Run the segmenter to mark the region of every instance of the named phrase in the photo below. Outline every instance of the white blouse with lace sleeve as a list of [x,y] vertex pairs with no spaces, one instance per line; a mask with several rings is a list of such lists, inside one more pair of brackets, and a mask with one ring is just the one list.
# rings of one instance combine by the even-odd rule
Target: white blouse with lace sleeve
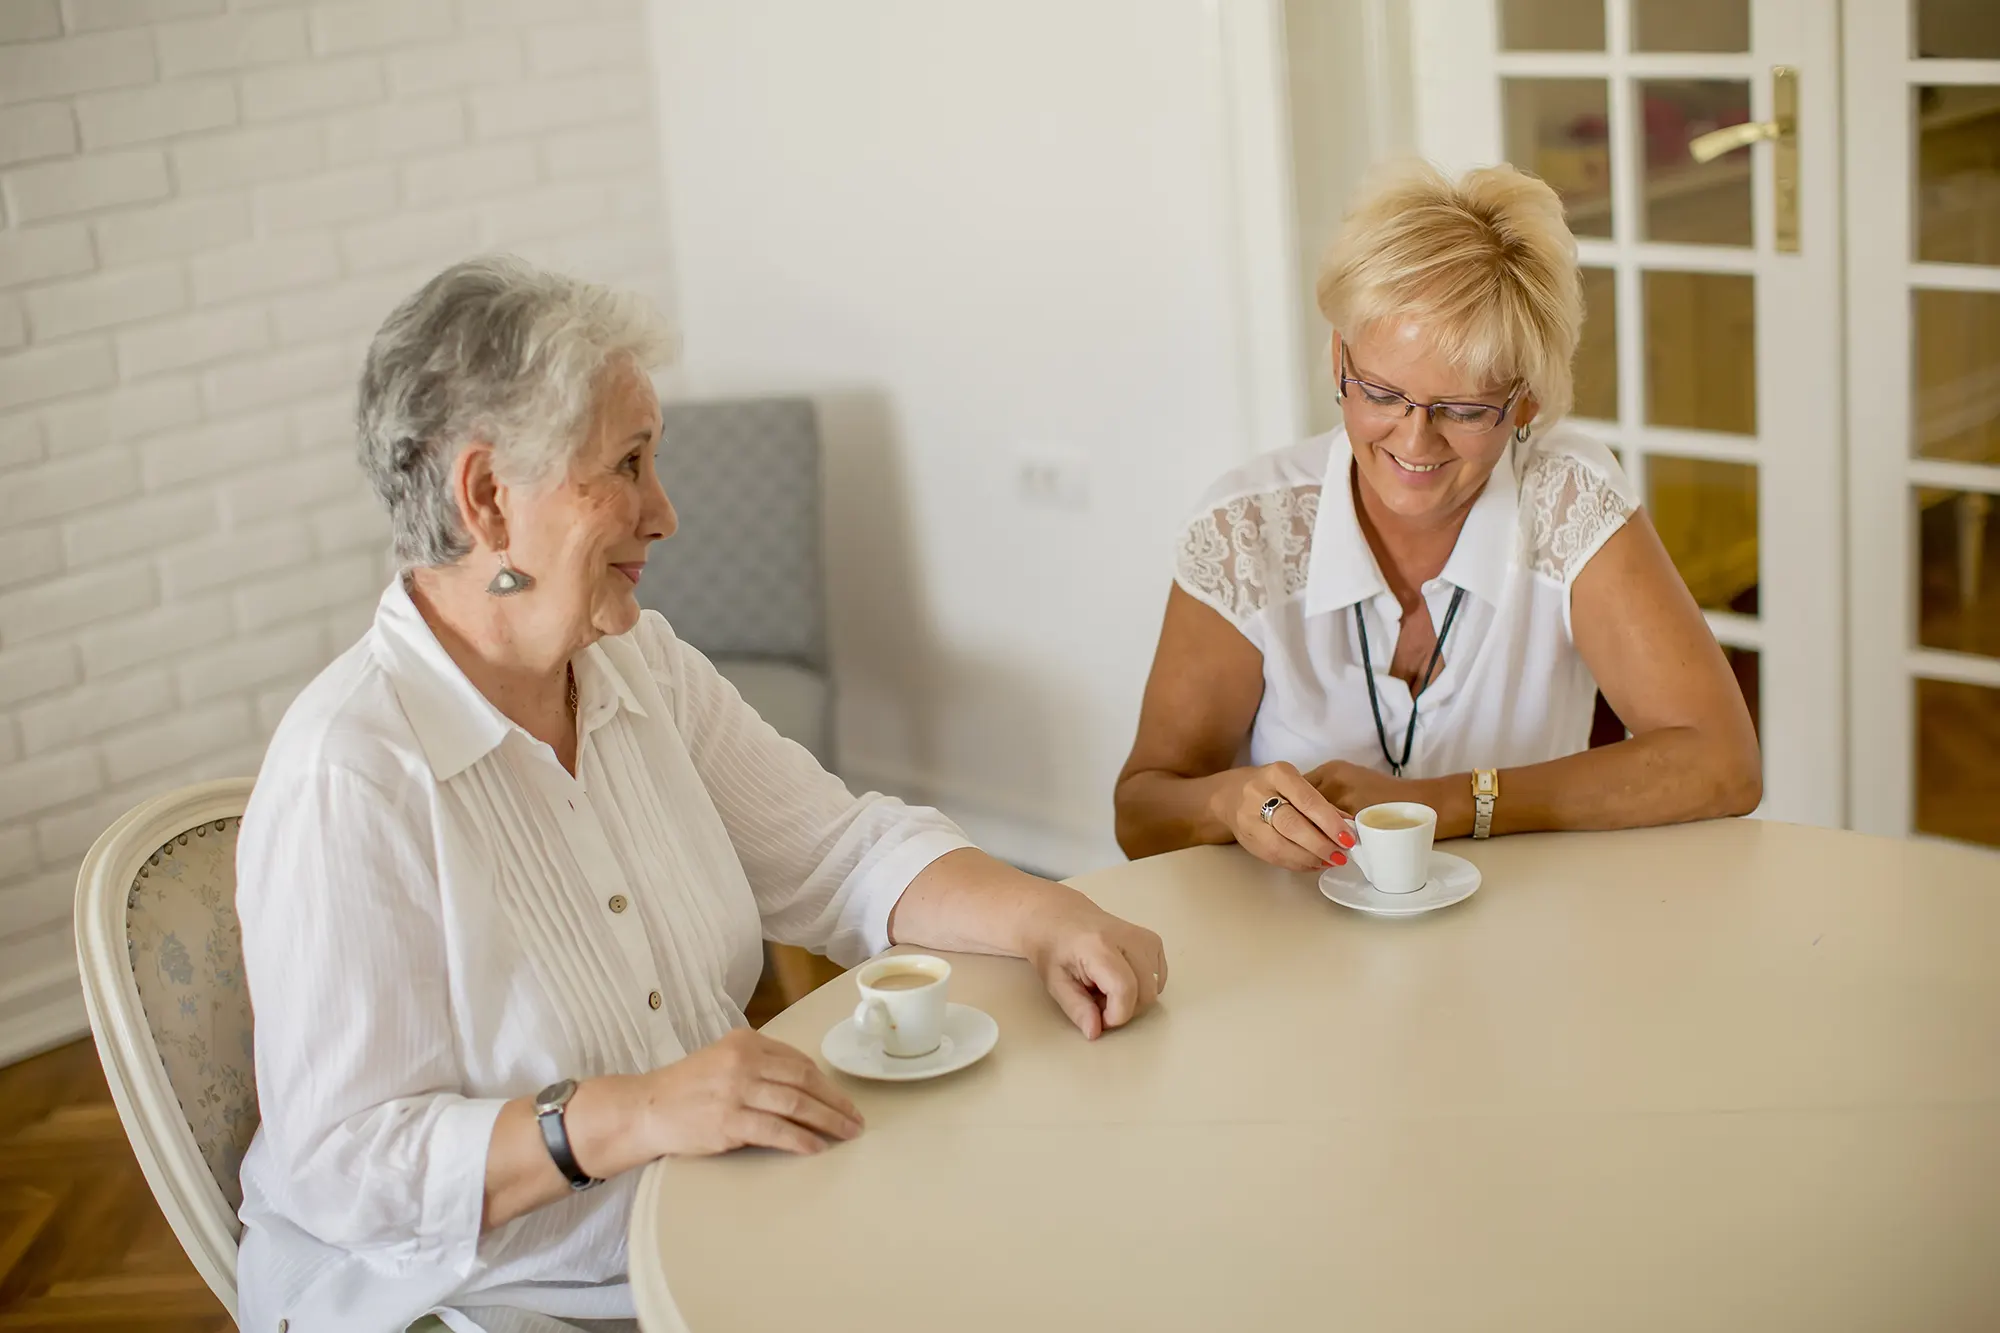
[[[1265,690],[1242,761],[1288,760],[1305,769],[1336,758],[1387,770],[1363,671],[1356,607],[1365,621],[1383,724],[1399,752],[1412,707],[1408,687],[1388,675],[1402,616],[1357,522],[1351,475],[1352,455],[1342,431],[1256,458],[1221,479],[1184,527],[1176,551],[1175,581],[1184,592],[1217,612],[1263,654]],[[1442,624],[1454,592],[1464,590],[1437,678],[1422,699],[1408,777],[1535,763],[1584,748],[1589,735],[1597,688],[1574,645],[1569,591],[1579,573],[1638,507],[1638,498],[1607,448],[1572,428],[1559,425],[1526,445],[1512,445],[1475,503],[1443,572],[1423,588],[1434,626]]]
[[1306,563],[1319,504],[1320,486],[1315,483],[1278,487],[1230,497],[1190,521],[1182,536],[1176,575],[1182,587],[1223,614],[1241,630],[1274,600],[1283,600],[1305,589]]
[[1635,493],[1607,450],[1603,458],[1593,459],[1576,452],[1538,449],[1532,456],[1521,485],[1520,502],[1525,530],[1524,543],[1534,574],[1567,587],[1609,537],[1621,527],[1637,507]]

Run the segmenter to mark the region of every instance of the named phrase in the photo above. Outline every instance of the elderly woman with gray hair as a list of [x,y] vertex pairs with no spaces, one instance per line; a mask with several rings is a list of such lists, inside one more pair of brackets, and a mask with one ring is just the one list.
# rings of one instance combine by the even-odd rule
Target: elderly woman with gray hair
[[1160,939],[1060,887],[980,854],[945,817],[874,793],[858,797],[765,724],[703,657],[633,598],[649,550],[677,521],[653,468],[661,414],[645,370],[667,358],[669,337],[643,302],[507,260],[477,260],[448,269],[399,307],[373,340],[360,386],[361,460],[390,514],[400,565],[368,632],[299,696],[272,741],[243,825],[238,890],[263,1122],[244,1162],[239,1314],[244,1329],[388,1333],[432,1315],[453,1329],[498,1333],[630,1325],[624,1238],[636,1168],[664,1155],[706,1155],[750,1145],[813,1154],[862,1131],[857,1110],[805,1055],[744,1027],[765,938],[805,946],[850,964],[895,943],[1024,956],[1087,1038],[1129,1021],[1152,1003],[1167,975]]

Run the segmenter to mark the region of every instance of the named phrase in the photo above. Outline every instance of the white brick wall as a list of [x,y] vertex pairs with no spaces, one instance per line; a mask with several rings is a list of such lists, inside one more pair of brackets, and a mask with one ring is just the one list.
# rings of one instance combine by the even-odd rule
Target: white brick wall
[[77,146],[75,119],[69,107],[59,102],[44,102],[0,111],[0,165],[62,156],[75,151]]
[[142,88],[79,97],[75,109],[81,128],[83,145],[86,150],[169,139],[188,133],[230,125],[236,121],[236,92],[229,79],[215,78],[150,85]]
[[0,963],[48,971],[0,991],[38,1002],[0,1000],[0,1061],[75,1029],[66,904],[82,852],[138,799],[181,783],[254,768],[264,743],[299,688],[358,634],[387,575],[385,521],[352,460],[352,387],[366,339],[395,302],[452,259],[499,247],[670,301],[641,0],[0,0]]
[[77,157],[23,168],[0,177],[0,194],[4,194],[10,222],[31,222],[165,197],[171,192],[165,158],[155,149]]

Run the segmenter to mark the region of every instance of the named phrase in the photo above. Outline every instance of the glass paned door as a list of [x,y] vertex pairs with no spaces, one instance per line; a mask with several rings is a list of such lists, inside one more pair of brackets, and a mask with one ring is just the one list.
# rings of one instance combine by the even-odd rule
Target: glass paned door
[[[1411,42],[1427,69],[1453,73],[1417,82],[1418,150],[1452,169],[1504,159],[1544,177],[1562,195],[1584,268],[1587,321],[1578,363],[1577,423],[1614,447],[1742,683],[1764,740],[1767,815],[1835,826],[1845,821],[1844,739],[1840,280],[1836,13],[1821,0],[1414,0]],[[1761,141],[1699,161],[1690,144],[1716,131],[1775,119],[1774,67],[1796,71],[1795,192],[1780,196],[1773,145]],[[1779,250],[1780,197],[1796,203],[1797,252]]]
[[1849,357],[1859,369],[1849,391],[1851,434],[1853,815],[1857,827],[1892,834],[1918,833],[2000,846],[2000,6],[1981,0],[1877,0],[1846,5]]

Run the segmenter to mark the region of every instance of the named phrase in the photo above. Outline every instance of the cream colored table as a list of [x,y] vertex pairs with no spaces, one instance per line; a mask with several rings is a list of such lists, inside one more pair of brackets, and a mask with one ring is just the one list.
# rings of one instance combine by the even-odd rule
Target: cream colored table
[[[631,1269],[646,1329],[893,1332],[1063,1330],[2000,1329],[2000,859],[1984,853],[1745,821],[1668,830],[1455,844],[1484,870],[1482,890],[1462,906],[1406,921],[1363,917],[1323,900],[1310,878],[1265,868],[1234,848],[1188,851],[1082,877],[1080,889],[1166,938],[1173,972],[1162,1008],[1093,1046],[1069,1029],[1021,962],[961,958],[953,993],[999,1018],[1000,1046],[981,1065],[931,1084],[884,1086],[843,1079],[870,1123],[863,1138],[810,1160],[758,1155],[656,1164],[642,1181],[631,1227]],[[796,1004],[766,1030],[811,1052],[855,999],[844,977]]]

